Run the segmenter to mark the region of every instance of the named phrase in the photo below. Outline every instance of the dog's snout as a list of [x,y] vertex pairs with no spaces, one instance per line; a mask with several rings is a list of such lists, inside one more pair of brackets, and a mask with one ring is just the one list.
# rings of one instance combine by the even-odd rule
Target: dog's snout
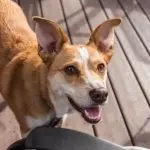
[[92,89],[89,93],[90,96],[93,101],[99,104],[102,104],[103,103],[107,100],[108,92],[105,88],[100,88],[102,89]]

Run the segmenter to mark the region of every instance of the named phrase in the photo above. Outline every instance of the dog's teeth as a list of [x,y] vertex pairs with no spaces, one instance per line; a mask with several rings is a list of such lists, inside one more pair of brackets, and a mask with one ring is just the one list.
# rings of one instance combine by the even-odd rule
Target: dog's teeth
[[92,116],[89,118],[93,119],[97,119],[97,116]]
[[85,115],[89,116],[88,115],[88,112],[86,111],[85,110]]

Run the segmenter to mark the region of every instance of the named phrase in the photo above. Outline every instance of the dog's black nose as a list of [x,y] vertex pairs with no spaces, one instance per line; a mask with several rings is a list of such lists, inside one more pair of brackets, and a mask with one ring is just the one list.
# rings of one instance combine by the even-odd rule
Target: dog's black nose
[[100,88],[102,89],[92,89],[89,93],[90,96],[93,101],[99,104],[102,104],[103,103],[107,100],[108,92],[105,88]]

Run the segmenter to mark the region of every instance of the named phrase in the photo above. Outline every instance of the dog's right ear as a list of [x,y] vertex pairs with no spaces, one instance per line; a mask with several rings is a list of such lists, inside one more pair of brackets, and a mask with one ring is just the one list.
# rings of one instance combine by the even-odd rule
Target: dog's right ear
[[92,33],[89,39],[88,45],[91,46],[91,44],[95,48],[101,53],[102,53],[105,58],[106,62],[108,63],[110,60],[113,54],[115,35],[115,31],[114,33],[115,28],[121,24],[122,20],[121,18],[112,18],[114,19],[110,19],[104,22],[98,26],[96,28]]
[[61,28],[58,24],[52,21],[48,20],[44,18],[38,17],[33,17],[33,19],[35,22],[35,32],[38,40],[39,46],[39,54],[45,63],[47,60],[53,56],[51,55],[55,56],[61,49],[64,44],[68,42],[68,38],[64,31]]

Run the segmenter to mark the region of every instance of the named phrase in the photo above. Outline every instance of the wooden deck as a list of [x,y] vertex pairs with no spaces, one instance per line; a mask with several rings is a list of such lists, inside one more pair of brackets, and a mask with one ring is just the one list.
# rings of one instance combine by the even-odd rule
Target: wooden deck
[[[111,64],[109,67],[108,83],[109,93],[109,103],[103,108],[103,121],[94,126],[89,125],[82,119],[78,113],[76,113],[69,117],[65,125],[65,127],[77,130],[115,142],[122,145],[137,145],[150,148],[150,0],[18,0],[19,5],[22,7],[28,19],[29,24],[30,24],[34,30],[34,26],[31,17],[35,15],[42,16],[56,21],[61,24],[69,36],[72,43],[83,43],[87,40],[90,33],[98,24],[107,19],[119,16],[124,19],[123,24],[116,31],[116,51]],[[18,138],[18,128],[11,112],[5,107],[3,101],[0,104],[0,148],[5,147]],[[6,119],[5,115],[9,116]]]

